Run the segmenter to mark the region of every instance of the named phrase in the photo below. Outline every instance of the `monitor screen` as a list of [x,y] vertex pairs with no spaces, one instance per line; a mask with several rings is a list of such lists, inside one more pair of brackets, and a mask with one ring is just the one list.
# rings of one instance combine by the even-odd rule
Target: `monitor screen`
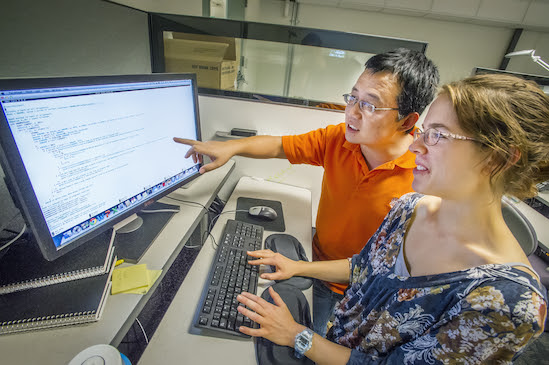
[[105,76],[0,80],[0,129],[1,161],[11,191],[45,258],[52,260],[71,250],[191,180],[199,175],[200,164],[183,157],[189,147],[173,142],[173,136],[200,140],[200,133],[196,81],[194,74],[153,74],[145,75]]

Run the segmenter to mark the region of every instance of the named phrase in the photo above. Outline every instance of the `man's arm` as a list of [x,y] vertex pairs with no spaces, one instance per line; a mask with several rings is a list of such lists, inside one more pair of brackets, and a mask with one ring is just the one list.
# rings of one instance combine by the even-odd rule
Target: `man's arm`
[[331,282],[342,283],[349,283],[350,275],[350,267],[348,259],[309,262],[305,261],[294,261],[278,253],[268,250],[259,250],[257,251],[250,251],[246,254],[259,259],[247,261],[253,265],[270,265],[275,266],[277,272],[271,273],[265,273],[261,274],[261,278],[269,280],[282,280],[287,279],[293,276],[305,276]]
[[202,142],[193,140],[178,138],[174,138],[175,142],[192,146],[186,154],[184,158],[192,157],[194,162],[201,161],[203,155],[208,156],[212,162],[205,165],[200,169],[200,173],[210,171],[223,165],[232,157],[236,155],[247,157],[264,159],[269,158],[286,158],[282,145],[282,137],[278,136],[272,136],[263,135],[226,141],[225,142],[213,141]]

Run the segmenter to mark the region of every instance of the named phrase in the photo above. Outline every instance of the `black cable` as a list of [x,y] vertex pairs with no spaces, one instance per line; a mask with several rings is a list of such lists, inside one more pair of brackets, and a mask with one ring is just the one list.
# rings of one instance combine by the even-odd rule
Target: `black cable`
[[226,203],[222,201],[219,197],[220,196],[216,196],[211,205],[211,207],[214,213],[219,214],[222,212],[226,204]]
[[212,232],[206,231],[208,232],[203,232],[205,233],[212,239],[212,243],[215,249],[216,248],[217,250],[218,245],[214,237],[211,233]]
[[2,230],[16,235],[20,232],[18,232],[10,229],[5,228]]
[[184,200],[172,197],[168,195],[167,198],[175,200],[180,202],[193,204],[197,205],[201,207],[205,210],[208,211],[208,208],[204,205],[200,203],[191,201]]
[[27,228],[27,226],[28,225],[24,224],[22,230],[13,238],[6,243],[2,243],[0,247],[0,251],[4,250],[5,249],[18,240],[25,232]]
[[[205,233],[211,237],[214,249],[218,249],[218,245],[214,237],[211,233],[211,229],[218,219],[220,215],[228,213],[233,213],[242,211],[243,212],[247,212],[247,210],[228,210],[230,211],[225,211],[218,214],[212,218],[211,222],[209,223],[207,231],[203,233]],[[183,247],[192,248],[196,248],[200,246],[185,246]],[[201,239],[203,243],[205,241],[203,235]]]
[[[0,231],[4,231],[5,230],[7,231],[6,227],[17,217],[21,216],[22,215],[20,210],[18,210],[15,214],[4,223],[3,227],[1,227]],[[18,233],[20,232],[11,231],[10,232],[19,234]]]
[[[200,203],[192,201],[185,200],[173,197],[168,195],[167,198],[178,201],[184,203],[193,204],[202,207],[206,212],[210,212],[210,209],[209,209],[204,205]],[[183,247],[187,248],[192,249],[196,248],[201,247],[204,241],[204,237],[202,235],[201,239],[201,243],[200,245],[192,246],[187,246],[186,243]],[[210,232],[206,232],[204,233],[208,233]]]
[[212,202],[209,208],[202,204],[197,202],[189,201],[176,198],[169,196],[165,196],[168,198],[181,202],[185,203],[194,204],[200,206],[208,212],[215,214],[215,216],[209,224],[208,230],[202,235],[201,240],[201,246],[190,246],[184,245],[184,247],[191,249],[197,248],[202,246],[202,245],[205,240],[204,236],[210,236],[212,240],[212,243],[216,249],[218,245],[215,239],[211,233],[212,222],[217,219],[222,213],[223,215],[222,211],[226,203],[218,197],[220,196],[216,196]]
[[242,212],[246,212],[249,210],[236,209],[238,210],[231,210],[222,212],[216,215],[212,220],[209,225],[208,232],[212,238],[214,244],[214,248],[216,248],[217,250],[218,245],[213,238],[213,237],[210,232],[213,226],[216,222],[220,215],[228,213]]

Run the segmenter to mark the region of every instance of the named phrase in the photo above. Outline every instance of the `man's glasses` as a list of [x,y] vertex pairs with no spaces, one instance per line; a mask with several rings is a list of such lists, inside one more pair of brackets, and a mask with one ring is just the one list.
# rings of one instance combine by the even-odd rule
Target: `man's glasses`
[[454,133],[444,132],[439,131],[436,129],[430,128],[424,131],[417,129],[414,133],[413,137],[414,141],[418,140],[422,135],[425,145],[432,146],[437,144],[441,137],[454,139],[459,140],[467,140],[479,142],[479,141],[473,138],[455,134]]
[[350,94],[343,94],[344,101],[346,102],[348,106],[354,106],[358,101],[359,109],[364,112],[368,112],[372,113],[376,111],[391,110],[400,110],[397,108],[385,108],[377,107],[365,101],[359,100],[357,98]]

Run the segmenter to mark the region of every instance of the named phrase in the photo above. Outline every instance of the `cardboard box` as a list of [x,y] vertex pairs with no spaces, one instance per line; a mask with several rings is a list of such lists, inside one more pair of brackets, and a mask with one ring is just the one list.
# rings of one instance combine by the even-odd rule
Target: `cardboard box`
[[208,88],[231,90],[235,89],[235,83],[238,70],[238,53],[235,40],[234,38],[200,35],[174,32],[172,39],[164,39],[164,44],[165,66],[166,72],[192,72],[197,74],[198,86]]

